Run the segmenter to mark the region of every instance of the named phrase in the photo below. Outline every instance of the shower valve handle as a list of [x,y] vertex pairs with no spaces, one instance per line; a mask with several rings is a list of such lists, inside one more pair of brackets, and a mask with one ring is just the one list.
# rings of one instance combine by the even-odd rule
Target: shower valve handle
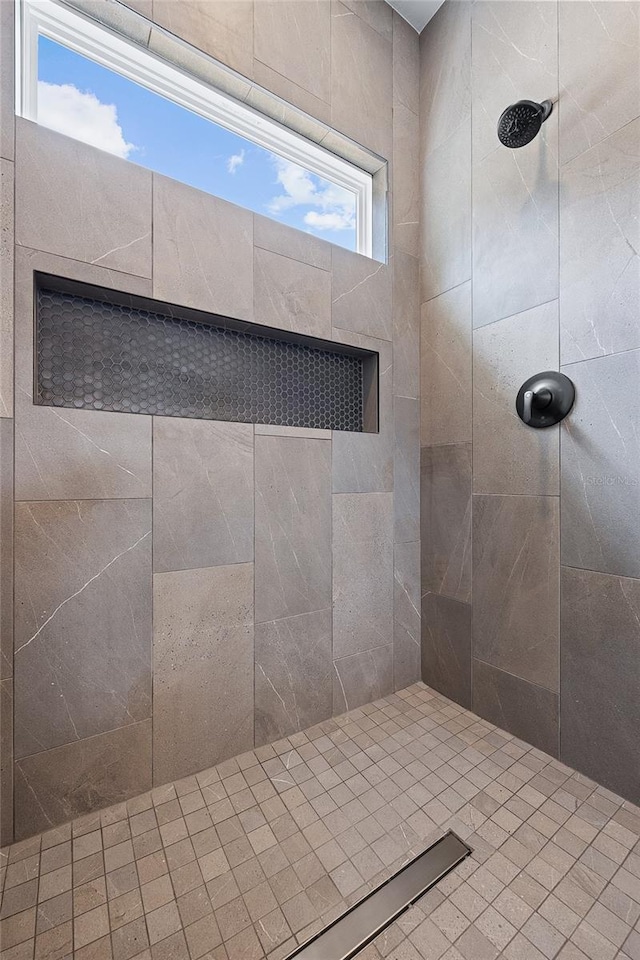
[[522,418],[524,423],[529,424],[532,418],[532,409],[534,405],[538,409],[542,409],[550,404],[552,400],[552,395],[549,389],[542,389],[537,392],[530,390],[525,391],[523,399],[523,413]]
[[516,400],[516,412],[527,426],[539,428],[551,426],[562,420],[570,410],[574,400],[575,392],[572,382],[563,374],[556,371],[547,371],[528,379],[521,387]]

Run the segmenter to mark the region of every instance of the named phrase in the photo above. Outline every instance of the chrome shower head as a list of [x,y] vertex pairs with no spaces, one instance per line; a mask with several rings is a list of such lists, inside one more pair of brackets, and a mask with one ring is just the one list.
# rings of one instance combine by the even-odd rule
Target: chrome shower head
[[497,128],[498,138],[503,145],[512,148],[520,148],[533,140],[539,131],[542,124],[551,113],[553,105],[550,100],[546,100],[541,103],[525,100],[521,100],[507,108],[500,117]]

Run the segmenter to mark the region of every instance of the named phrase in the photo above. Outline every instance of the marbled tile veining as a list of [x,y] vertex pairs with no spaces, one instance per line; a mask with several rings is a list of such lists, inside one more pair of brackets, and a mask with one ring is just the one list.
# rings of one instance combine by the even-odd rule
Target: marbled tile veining
[[15,597],[15,757],[27,757],[150,718],[151,712],[151,501],[142,500],[24,502],[16,504]]

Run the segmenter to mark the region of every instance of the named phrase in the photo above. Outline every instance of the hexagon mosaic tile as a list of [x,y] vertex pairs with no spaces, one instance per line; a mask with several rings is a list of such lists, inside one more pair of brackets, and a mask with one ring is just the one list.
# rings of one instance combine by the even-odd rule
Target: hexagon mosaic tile
[[184,417],[355,431],[363,430],[363,358],[264,336],[44,288],[38,289],[36,335],[37,377],[36,402],[44,405]]

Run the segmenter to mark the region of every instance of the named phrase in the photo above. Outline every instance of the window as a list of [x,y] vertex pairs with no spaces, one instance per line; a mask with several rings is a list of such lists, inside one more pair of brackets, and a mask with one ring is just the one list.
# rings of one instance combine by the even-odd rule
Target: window
[[337,156],[171,64],[106,27],[52,0],[22,0],[18,65],[17,114],[197,188],[367,256],[372,256],[373,175]]

